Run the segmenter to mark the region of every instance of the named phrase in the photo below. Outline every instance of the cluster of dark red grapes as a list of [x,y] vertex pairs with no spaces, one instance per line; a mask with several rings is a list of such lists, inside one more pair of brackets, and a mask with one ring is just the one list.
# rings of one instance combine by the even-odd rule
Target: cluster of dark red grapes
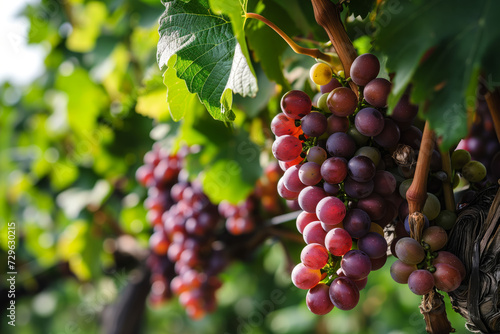
[[[393,254],[399,258],[392,265],[390,269],[391,276],[397,283],[408,284],[409,289],[414,293],[418,295],[424,295],[428,293],[435,287],[440,290],[447,292],[453,291],[459,287],[466,274],[465,267],[459,258],[453,254],[442,250],[448,240],[447,233],[445,229],[439,226],[429,226],[423,230],[421,242],[409,237],[403,237],[396,242]],[[428,219],[424,215],[420,214],[425,221],[425,225],[428,225]]]
[[[350,79],[335,75],[329,65],[320,62],[311,68],[310,75],[313,82],[320,86],[320,92],[312,100],[305,92],[294,90],[288,92],[281,98],[281,112],[271,121],[271,129],[276,138],[271,149],[285,173],[278,183],[278,194],[288,200],[294,200],[302,211],[297,219],[297,228],[304,238],[306,245],[301,254],[301,261],[292,272],[292,282],[299,288],[309,290],[306,297],[306,305],[314,314],[326,314],[336,307],[343,310],[353,309],[359,301],[359,292],[366,284],[369,272],[382,267],[386,263],[388,248],[383,228],[390,224],[395,226],[395,237],[391,245],[391,252],[401,258],[398,264],[402,263],[416,270],[410,286],[412,291],[423,292],[428,285],[450,292],[460,284],[462,276],[453,275],[450,263],[442,264],[441,258],[450,254],[442,251],[438,253],[432,233],[440,235],[452,226],[456,219],[455,211],[442,210],[441,190],[443,178],[441,155],[436,142],[432,152],[427,197],[422,213],[428,218],[423,244],[409,238],[410,228],[408,220],[409,211],[406,193],[412,182],[422,137],[417,118],[418,107],[410,103],[408,94],[404,94],[390,115],[387,114],[387,100],[392,85],[387,79],[379,78],[380,64],[375,55],[363,54],[355,59],[350,69]],[[416,255],[408,261],[416,263],[404,263],[406,247],[418,248]],[[442,283],[445,270],[453,283]],[[351,90],[351,80],[358,90]]]
[[232,259],[237,257],[236,248],[231,248],[230,244],[243,244],[245,241],[237,238],[244,238],[255,229],[259,222],[260,198],[263,199],[262,207],[266,210],[275,211],[278,204],[275,191],[281,171],[277,164],[268,166],[263,178],[259,180],[254,193],[241,203],[233,204],[225,201],[217,205],[212,203],[203,191],[201,183],[198,179],[189,181],[184,165],[185,158],[190,152],[190,148],[183,147],[173,154],[164,149],[157,143],[144,157],[144,165],[138,168],[136,175],[137,180],[148,189],[148,195],[144,202],[148,220],[152,225],[154,230],[150,238],[151,253],[148,262],[152,275],[151,279],[152,285],[150,297],[153,303],[159,303],[175,295],[179,297],[179,301],[191,318],[199,319],[216,308],[216,290],[222,285],[218,275],[229,263]]

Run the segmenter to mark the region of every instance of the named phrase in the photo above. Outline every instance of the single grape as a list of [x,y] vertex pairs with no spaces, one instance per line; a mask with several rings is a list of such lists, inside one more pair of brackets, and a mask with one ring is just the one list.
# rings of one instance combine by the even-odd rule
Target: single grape
[[344,117],[352,115],[355,111],[358,104],[358,100],[356,95],[350,88],[346,87],[340,87],[336,88],[330,92],[327,100],[327,104],[330,111],[335,115],[340,117]]
[[367,53],[359,56],[354,60],[351,66],[350,71],[350,75],[353,82],[360,86],[364,86],[368,84],[372,80],[376,78],[380,70],[380,64],[378,58],[372,54]]
[[414,105],[410,103],[408,94],[404,94],[398,102],[394,108],[390,116],[397,122],[403,123],[410,122],[415,118],[418,112],[418,106]]
[[338,157],[332,157],[325,160],[321,166],[320,171],[322,178],[328,183],[332,184],[336,184],[340,183],[344,180],[348,173],[347,166],[347,162],[344,158]]
[[371,225],[371,220],[368,214],[364,211],[360,209],[352,209],[347,212],[343,222],[344,228],[353,238],[360,238],[367,234],[370,229]]
[[383,196],[387,196],[391,195],[395,191],[397,183],[396,179],[392,173],[382,170],[378,170],[373,178],[374,184],[374,192],[375,192]]
[[353,126],[348,129],[347,134],[353,138],[356,145],[361,146],[366,146],[370,138],[362,134],[357,130],[355,126]]
[[347,158],[345,159],[350,159],[354,154],[356,150],[356,144],[353,138],[349,135],[345,133],[341,132],[336,132],[329,136],[326,143],[326,149],[329,154],[333,156]]
[[382,132],[384,127],[384,118],[382,114],[376,109],[368,107],[360,110],[355,117],[355,126],[358,131],[363,135],[369,137],[376,136]]
[[306,158],[308,161],[318,163],[316,164],[321,165],[327,158],[327,154],[325,150],[322,147],[318,146],[313,146],[307,151]]
[[327,101],[329,93],[322,93],[319,97],[317,101],[317,107],[322,111],[325,113],[330,113],[330,111],[328,108]]
[[374,184],[373,180],[363,183],[355,181],[351,178],[347,177],[344,182],[344,189],[346,193],[348,196],[356,199],[360,199],[364,198],[368,196],[372,193],[374,188]]
[[316,206],[316,214],[320,221],[328,225],[335,225],[340,223],[344,218],[346,214],[346,208],[343,202],[339,198],[332,196],[327,196],[322,199]]
[[302,150],[302,145],[301,141],[297,138],[293,136],[289,135],[282,135],[284,136],[277,137],[275,141],[272,146],[272,153],[278,160],[283,161],[290,161],[298,158]]
[[382,196],[376,193],[373,193],[368,196],[364,198],[359,200],[356,207],[364,211],[369,215],[371,220],[374,221],[379,220],[383,218],[386,212],[387,208],[386,202]]
[[307,212],[316,213],[316,206],[320,200],[327,196],[326,192],[322,188],[315,186],[308,186],[302,190],[299,194],[298,198],[299,204],[302,209]]
[[472,183],[481,181],[482,180],[486,177],[487,173],[486,167],[482,163],[478,161],[472,160],[465,164],[462,169],[462,176],[467,180]]
[[420,146],[422,138],[422,131],[413,125],[401,132],[400,137],[400,144],[404,144],[407,145],[416,150],[420,148]]
[[446,230],[450,230],[454,225],[457,219],[457,215],[453,212],[448,210],[444,210],[439,213],[439,214],[435,219],[435,221],[436,225],[440,226]]
[[283,112],[287,116],[292,119],[300,119],[311,112],[312,102],[310,98],[305,92],[297,90],[292,90],[283,95],[281,102],[281,108]]
[[300,168],[303,166],[299,164],[299,165],[292,166],[286,170],[282,177],[284,186],[289,190],[293,192],[299,192],[306,187],[306,185],[302,183],[299,177]]
[[320,270],[315,270],[307,267],[302,263],[298,263],[294,268],[291,274],[291,278],[294,285],[298,288],[307,290],[312,288],[318,284],[321,279],[321,274]]
[[413,181],[413,179],[411,178],[409,179],[407,179],[402,182],[401,183],[399,187],[399,194],[400,194],[402,198],[406,199],[406,194]]
[[381,269],[385,264],[387,260],[388,257],[387,254],[384,254],[384,255],[378,258],[370,258],[371,263],[372,265],[372,269],[370,270],[375,271]]
[[371,262],[369,256],[361,250],[354,249],[347,252],[342,258],[341,263],[341,267],[346,277],[350,278],[354,280],[359,280],[367,277],[371,270]]
[[306,186],[311,186],[315,185],[320,182],[322,178],[320,170],[321,170],[321,166],[314,162],[307,162],[302,165],[301,165],[298,173],[298,177],[302,183]]
[[325,245],[331,254],[335,256],[342,256],[348,252],[352,246],[352,239],[349,233],[345,229],[341,228],[334,228],[328,232],[325,237]]
[[470,153],[466,150],[462,149],[456,149],[451,155],[451,164],[453,169],[458,170],[462,169],[467,163],[471,161],[471,157]]
[[330,298],[334,306],[342,310],[351,310],[358,304],[359,300],[359,290],[356,285],[352,280],[347,277],[338,277],[334,279],[330,286],[329,291]]
[[448,236],[446,232],[442,227],[438,226],[430,226],[423,231],[422,237],[422,241],[426,243],[430,246],[430,251],[436,251],[442,249],[446,244],[448,240]]
[[384,126],[382,132],[381,132],[373,138],[376,143],[382,147],[386,149],[391,149],[396,147],[399,141],[400,137],[400,130],[398,125],[392,120],[388,118],[384,118]]
[[272,131],[274,135],[279,136],[277,137],[284,135],[291,135],[295,134],[298,130],[298,129],[295,125],[295,124],[294,120],[288,117],[283,113],[278,113],[273,119],[270,126]]
[[287,189],[284,184],[283,179],[282,177],[277,184],[277,189],[279,196],[283,198],[288,200],[292,200],[298,198],[299,194],[299,192],[294,192]]
[[376,169],[375,165],[371,159],[365,156],[359,155],[360,156],[355,156],[348,161],[347,166],[348,174],[354,181],[361,182],[367,182],[373,179],[375,175]]
[[404,237],[397,241],[395,248],[395,252],[398,258],[402,261],[408,264],[417,264],[423,261],[425,257],[425,249],[421,246],[419,242],[414,239],[408,237]]
[[323,245],[316,243],[311,243],[306,245],[301,252],[300,257],[302,263],[307,267],[311,269],[321,269],[327,264],[329,256],[328,251]]
[[414,293],[418,295],[424,295],[430,292],[433,288],[435,283],[433,275],[429,271],[422,269],[413,271],[408,278],[408,286],[410,290]]
[[340,190],[340,185],[338,184],[332,184],[325,182],[323,184],[323,188],[328,195],[336,196],[339,194]]
[[374,259],[379,258],[385,255],[387,251],[387,243],[384,237],[377,233],[373,232],[369,232],[358,240],[358,249],[366,253],[369,257]]
[[318,137],[325,133],[327,129],[327,120],[326,116],[319,112],[312,112],[305,116],[301,120],[301,124],[302,130],[307,136],[314,137]]
[[317,243],[324,246],[325,244],[326,231],[322,228],[321,223],[320,221],[315,221],[310,223],[304,228],[303,233],[303,238],[306,243],[306,244]]
[[313,65],[310,70],[310,77],[313,82],[318,85],[325,85],[329,83],[331,81],[333,73],[331,67],[324,63],[319,62]]
[[408,264],[398,259],[391,265],[390,272],[391,276],[395,282],[402,284],[406,284],[408,283],[408,279],[411,273],[418,269],[416,265],[414,265]]
[[330,82],[325,85],[322,85],[320,88],[320,92],[323,94],[329,93],[336,88],[342,87],[342,85],[337,79],[333,77],[330,81]]
[[429,220],[434,220],[439,214],[441,210],[441,205],[439,199],[433,194],[428,192],[427,194],[427,198],[425,202],[423,207],[422,212]]
[[330,135],[336,132],[347,132],[349,128],[349,119],[346,117],[341,117],[331,114],[327,119],[327,133]]
[[317,315],[324,315],[330,312],[334,307],[329,295],[330,286],[320,283],[314,287],[310,289],[306,295],[306,304],[309,310],[313,313]]
[[387,79],[381,78],[376,78],[367,83],[363,91],[363,95],[365,100],[371,105],[378,108],[382,108],[387,106],[387,99],[390,93],[391,89],[391,83]]
[[460,286],[461,280],[461,276],[459,271],[454,267],[448,264],[444,263],[434,263],[435,271],[432,275],[434,276],[435,284],[436,288],[443,291],[448,292],[454,291]]
[[460,259],[455,255],[454,254],[447,251],[439,251],[437,257],[433,259],[433,265],[435,265],[439,263],[444,263],[450,265],[459,271],[461,280],[465,279],[466,273],[466,269],[464,265]]

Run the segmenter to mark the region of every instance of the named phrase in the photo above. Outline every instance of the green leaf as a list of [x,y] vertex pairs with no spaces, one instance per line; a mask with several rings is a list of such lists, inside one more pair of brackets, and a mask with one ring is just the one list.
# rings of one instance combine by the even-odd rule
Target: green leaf
[[[389,1],[382,7],[378,24],[380,28],[375,39],[376,46],[388,57],[387,66],[390,71],[395,73],[392,92],[389,98],[389,108],[393,108],[410,83],[412,84],[412,101],[421,105],[422,114],[442,140],[442,148],[446,150],[467,135],[467,111],[473,107],[480,70],[489,70],[487,74],[494,78],[500,77],[500,68],[496,65],[492,65],[493,53],[500,38],[500,30],[496,28],[498,14],[500,10],[500,3],[493,0],[483,1],[470,6],[470,2],[464,1],[439,0],[430,2],[418,1],[405,3],[404,7],[399,2]],[[444,18],[451,18],[443,23]]]
[[158,44],[157,59],[160,68],[166,66],[171,56],[178,55],[174,67],[178,77],[186,82],[188,90],[192,93],[196,93],[214,119],[229,121],[234,120],[234,114],[231,109],[232,105],[232,92],[237,93],[243,96],[255,96],[257,89],[256,78],[242,48],[232,30],[231,22],[221,16],[213,14],[210,10],[206,0],[194,0],[187,2],[179,0],[163,1],[166,9],[160,19],[160,39]]

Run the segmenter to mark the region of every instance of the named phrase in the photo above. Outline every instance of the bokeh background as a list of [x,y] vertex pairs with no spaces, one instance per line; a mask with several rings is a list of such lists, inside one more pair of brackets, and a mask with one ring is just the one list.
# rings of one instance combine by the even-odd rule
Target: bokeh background
[[[150,288],[144,259],[151,231],[143,204],[146,190],[137,184],[134,174],[165,124],[172,125],[164,104],[165,91],[156,62],[157,22],[164,8],[159,0],[125,0],[103,1],[67,0],[1,1],[0,8],[0,220],[1,333],[110,333],[121,325],[136,326],[139,333],[425,333],[425,325],[418,308],[420,298],[412,294],[406,286],[395,284],[389,275],[390,259],[384,268],[370,275],[368,285],[361,293],[361,302],[354,310],[345,312],[336,310],[324,317],[312,315],[305,306],[305,292],[292,286],[288,271],[288,255],[297,262],[301,245],[287,245],[277,240],[268,240],[243,262],[235,262],[220,276],[224,284],[217,294],[219,306],[216,312],[199,321],[191,321],[175,299],[160,305],[154,305],[145,298]],[[7,222],[16,222],[16,328],[8,326],[6,318]],[[458,333],[465,333],[464,320],[452,311],[448,302],[448,316]],[[113,316],[120,310],[126,309],[127,318],[117,319]],[[162,115],[161,122],[151,119],[153,115]]]

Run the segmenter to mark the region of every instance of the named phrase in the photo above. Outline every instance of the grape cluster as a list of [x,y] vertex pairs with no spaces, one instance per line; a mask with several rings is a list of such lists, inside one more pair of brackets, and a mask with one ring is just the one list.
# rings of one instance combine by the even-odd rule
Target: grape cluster
[[[412,124],[418,108],[410,103],[407,95],[403,96],[390,116],[386,115],[387,100],[392,84],[384,78],[377,78],[380,68],[379,60],[373,55],[365,54],[355,59],[350,70],[351,77],[347,80],[335,75],[327,64],[317,64],[311,68],[310,78],[320,86],[320,92],[313,102],[305,92],[297,90],[288,91],[281,99],[281,112],[271,121],[271,129],[276,138],[271,149],[285,173],[278,183],[278,194],[288,200],[295,200],[302,211],[296,220],[297,228],[302,234],[306,244],[301,254],[301,261],[291,273],[292,281],[298,288],[309,290],[305,302],[314,314],[326,314],[334,307],[344,310],[354,309],[359,299],[359,292],[366,284],[369,272],[383,267],[387,258],[387,243],[384,237],[383,228],[397,217],[403,200],[399,194],[398,181],[406,174],[411,175],[414,159],[420,145],[422,132]],[[358,85],[359,93],[350,89],[349,79]],[[440,161],[438,150],[435,157]],[[436,163],[435,169],[442,167]]]
[[[435,287],[440,290],[447,292],[453,291],[459,287],[466,274],[465,267],[459,258],[452,253],[442,250],[448,240],[447,232],[440,226],[429,226],[423,230],[421,243],[410,237],[404,237],[398,240],[395,246],[394,255],[399,258],[391,265],[390,272],[393,280],[402,284],[408,284],[409,289],[414,293],[418,295],[424,295],[428,293]],[[428,221],[426,217],[420,214],[425,219]]]
[[217,276],[229,263],[232,259],[237,257],[237,247],[231,247],[232,244],[244,244],[243,238],[253,231],[259,222],[260,204],[258,195],[264,199],[264,208],[276,210],[277,196],[270,196],[271,191],[275,193],[277,181],[280,175],[278,166],[268,166],[264,178],[257,184],[255,193],[250,195],[247,199],[236,205],[224,201],[217,206],[211,202],[202,189],[201,182],[197,179],[190,181],[184,166],[185,157],[190,153],[190,149],[182,148],[175,154],[169,153],[157,143],[144,157],[144,165],[138,168],[136,175],[137,180],[148,189],[148,195],[144,202],[148,221],[153,225],[153,232],[149,240],[151,252],[148,262],[152,272],[151,301],[157,303],[176,295],[189,316],[195,320],[216,309],[216,292],[222,282]]

